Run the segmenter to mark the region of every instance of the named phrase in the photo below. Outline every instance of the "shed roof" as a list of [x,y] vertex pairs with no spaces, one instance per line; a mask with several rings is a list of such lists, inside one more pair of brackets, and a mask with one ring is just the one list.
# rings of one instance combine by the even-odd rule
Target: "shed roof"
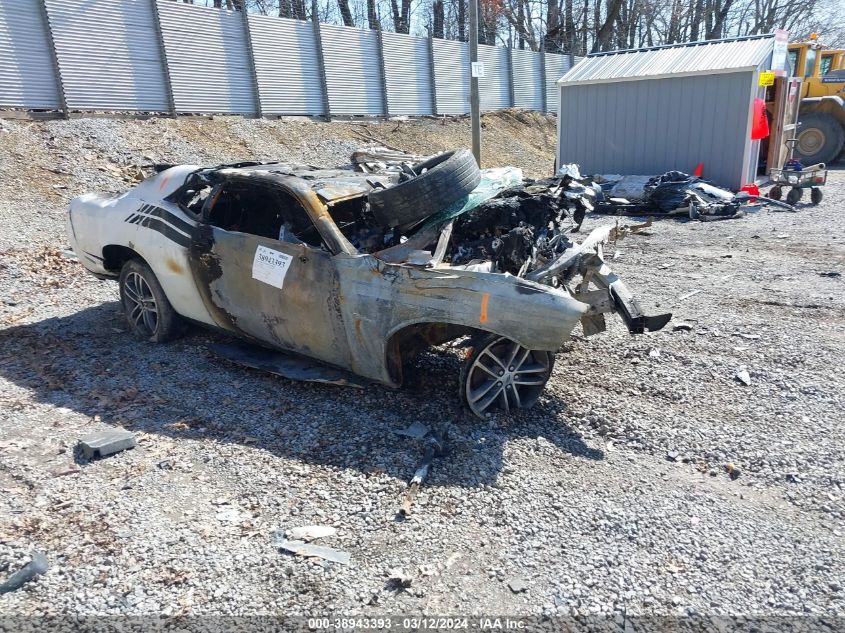
[[773,51],[774,34],[722,40],[715,40],[640,49],[635,49],[591,54],[570,69],[557,83],[562,86],[660,78],[664,77],[692,75],[701,73],[712,74],[756,69]]

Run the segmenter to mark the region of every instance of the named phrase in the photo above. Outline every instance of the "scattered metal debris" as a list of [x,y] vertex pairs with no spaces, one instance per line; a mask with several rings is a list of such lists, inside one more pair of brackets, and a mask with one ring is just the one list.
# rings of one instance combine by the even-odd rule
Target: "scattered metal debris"
[[351,555],[347,552],[324,546],[320,546],[307,543],[303,541],[289,540],[279,537],[277,532],[274,544],[281,549],[289,552],[295,555],[308,558],[313,557],[319,558],[347,566],[351,559]]
[[30,562],[14,573],[4,582],[0,586],[0,594],[8,593],[17,590],[27,582],[33,579],[39,575],[43,575],[49,569],[49,564],[46,556],[42,553],[38,551],[32,551]]
[[108,429],[89,434],[80,439],[79,445],[86,459],[102,458],[135,447],[136,443],[134,434],[124,429]]
[[407,173],[406,170],[411,170],[416,164],[434,157],[410,154],[394,148],[380,146],[374,146],[355,150],[352,155],[352,163],[360,170],[366,173],[378,173],[388,171],[393,171],[399,173]]
[[297,541],[284,541],[277,544],[279,547],[296,555],[306,557],[316,557],[345,565],[349,563],[351,556],[348,552],[343,551],[324,546],[319,546]]
[[388,582],[396,588],[401,589],[411,588],[413,577],[405,573],[404,569],[398,568],[393,568],[388,573]]
[[405,436],[420,440],[425,438],[431,431],[429,427],[419,422],[415,422],[404,429],[394,430],[394,433],[398,435]]
[[400,514],[408,517],[411,513],[411,507],[422,483],[428,475],[433,460],[444,453],[445,439],[445,434],[441,435],[436,433],[433,433],[427,436],[428,439],[424,456],[405,492],[400,510]]
[[690,324],[685,322],[674,324],[673,331],[692,331],[694,327]]
[[686,293],[678,298],[677,302],[683,301],[702,292],[702,289],[696,289]]
[[314,545],[307,542],[316,539],[329,537],[336,534],[336,529],[330,526],[318,525],[312,525],[293,528],[284,532],[276,529],[273,533],[273,540],[275,545],[281,549],[303,557],[316,557],[345,565],[349,563],[351,557],[349,553],[329,547]]
[[362,379],[342,370],[325,365],[316,360],[242,343],[223,344],[216,343],[208,346],[209,350],[228,361],[244,366],[281,376],[288,379],[362,388],[369,384]]
[[[652,215],[686,217],[704,222],[745,217],[746,210],[756,210],[765,204],[790,211],[796,211],[795,207],[789,204],[761,196],[753,196],[743,191],[735,193],[715,186],[700,178],[678,171],[670,171],[658,176],[618,176],[594,177],[595,181],[601,179],[603,195],[598,197],[595,210],[600,213],[630,216]],[[746,203],[755,203],[747,207]]]
[[302,541],[307,542],[321,538],[326,538],[334,535],[338,532],[334,527],[321,525],[313,525],[309,526],[303,526],[290,529],[286,533],[286,537],[292,541]]

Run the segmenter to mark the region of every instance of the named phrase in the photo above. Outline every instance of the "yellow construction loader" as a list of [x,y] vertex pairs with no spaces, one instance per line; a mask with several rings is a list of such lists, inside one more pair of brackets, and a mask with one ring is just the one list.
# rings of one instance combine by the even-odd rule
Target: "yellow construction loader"
[[804,78],[802,88],[795,156],[805,164],[830,163],[845,152],[845,50],[828,48],[820,44],[813,33],[809,42],[793,43],[788,46],[792,75]]

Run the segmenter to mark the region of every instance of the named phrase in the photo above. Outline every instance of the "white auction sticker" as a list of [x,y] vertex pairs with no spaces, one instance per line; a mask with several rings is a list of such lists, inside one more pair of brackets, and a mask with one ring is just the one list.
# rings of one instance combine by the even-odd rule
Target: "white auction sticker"
[[253,263],[252,274],[253,278],[278,288],[281,289],[286,275],[293,257],[272,249],[259,245],[256,250]]

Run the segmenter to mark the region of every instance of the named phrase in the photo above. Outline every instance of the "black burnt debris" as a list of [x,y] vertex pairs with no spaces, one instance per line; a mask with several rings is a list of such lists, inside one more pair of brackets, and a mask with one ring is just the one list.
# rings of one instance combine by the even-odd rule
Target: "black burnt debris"
[[522,185],[508,189],[457,218],[452,233],[451,247],[447,254],[447,260],[453,265],[471,264],[475,261],[490,261],[494,272],[505,272],[520,276],[553,259],[573,244],[564,233],[578,226],[572,217],[584,214],[579,212],[585,205],[569,199],[565,194],[572,180],[566,177],[534,181],[528,180]]

